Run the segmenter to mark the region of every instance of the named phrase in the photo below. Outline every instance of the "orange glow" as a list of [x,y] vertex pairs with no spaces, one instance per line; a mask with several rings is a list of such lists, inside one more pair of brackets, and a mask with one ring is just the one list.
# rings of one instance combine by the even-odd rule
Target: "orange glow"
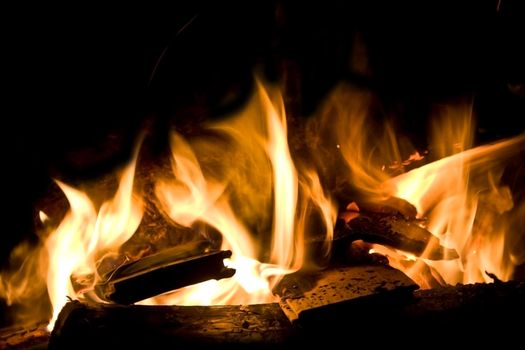
[[[69,297],[75,299],[84,297],[74,291],[71,280],[71,275],[80,275],[97,274],[96,264],[104,255],[115,251],[127,240],[133,235],[142,218],[142,202],[133,196],[133,185],[136,157],[124,170],[115,196],[102,204],[98,212],[87,194],[59,181],[56,182],[67,198],[70,208],[61,222],[56,229],[52,230],[42,247],[33,251],[26,251],[26,257],[21,269],[9,278],[0,290],[7,290],[9,303],[23,303],[28,302],[27,297],[41,294],[47,283],[47,292],[52,305],[53,312],[47,329],[52,329],[59,312]],[[41,221],[47,221],[45,214],[40,212]],[[98,279],[94,278],[90,281],[95,284]],[[33,315],[35,319],[43,315]],[[39,283],[41,279],[45,284]],[[19,279],[23,275],[25,279]]]
[[[188,227],[197,222],[202,222],[214,228],[223,235],[222,249],[229,249],[233,253],[227,264],[238,271],[231,279],[204,282],[166,295],[149,299],[142,303],[149,304],[169,303],[187,305],[240,304],[276,301],[270,290],[283,275],[298,270],[304,262],[304,220],[296,220],[296,208],[299,189],[297,172],[288,149],[285,114],[280,94],[265,88],[259,83],[255,94],[244,110],[222,122],[208,127],[223,137],[221,147],[214,145],[215,138],[192,140],[191,145],[178,134],[172,136],[173,173],[175,179],[159,181],[155,190],[163,210],[175,223]],[[335,214],[315,174],[306,174],[309,182],[301,185],[301,196],[322,210],[325,219],[327,240],[331,240],[331,235]],[[197,158],[198,153],[206,153],[211,160],[216,157],[224,161],[200,164]],[[258,226],[271,232],[269,238],[264,231],[254,232],[248,228]],[[234,208],[244,208],[235,212],[232,203],[239,203]],[[273,208],[273,216],[268,215],[268,208]],[[227,158],[224,154],[233,154],[234,158]],[[223,176],[204,176],[205,173]]]
[[[467,149],[472,145],[470,114],[468,109],[459,109],[454,110],[449,108],[440,118],[436,118],[432,146],[439,160],[386,181],[383,186],[391,191],[392,195],[405,199],[416,206],[419,216],[427,219],[426,228],[441,240],[442,245],[456,249],[461,258],[449,261],[423,261],[442,277],[445,282],[450,284],[463,283],[488,282],[493,281],[485,272],[494,273],[501,281],[511,278],[514,268],[520,262],[509,251],[511,240],[520,235],[519,231],[509,225],[520,212],[520,208],[515,208],[509,188],[499,184],[506,160],[519,152],[525,145],[524,135],[490,145]],[[417,279],[424,264],[416,264],[406,271],[412,277]]]
[[[449,261],[425,261],[437,270],[448,284],[461,283],[488,282],[492,280],[485,272],[494,273],[500,280],[507,280],[512,276],[513,268],[518,262],[508,251],[508,245],[513,236],[519,236],[519,232],[509,224],[520,210],[511,210],[514,206],[513,199],[508,187],[500,185],[503,162],[523,147],[525,143],[525,137],[521,136],[491,145],[474,148],[442,159],[394,178],[384,184],[393,189],[393,194],[409,201],[417,207],[419,216],[427,218],[427,228],[440,239],[442,244],[457,249],[461,259]],[[412,276],[418,271],[411,271]]]
[[[155,195],[160,210],[176,224],[188,227],[207,225],[222,235],[221,249],[231,250],[233,255],[224,262],[237,270],[233,278],[208,281],[143,301],[144,304],[166,304],[201,305],[235,303],[257,303],[277,300],[270,291],[283,275],[298,270],[304,263],[304,232],[310,223],[303,209],[313,207],[321,214],[328,254],[337,209],[322,188],[319,178],[313,170],[298,174],[289,151],[286,120],[282,99],[278,91],[267,88],[258,83],[255,93],[244,109],[222,122],[206,126],[210,134],[204,138],[187,139],[174,132],[171,138],[172,160],[172,173],[155,179]],[[101,279],[96,268],[102,259],[110,254],[118,254],[119,247],[135,233],[142,219],[142,199],[133,193],[133,187],[138,148],[134,160],[124,169],[117,192],[97,209],[92,199],[84,192],[58,181],[58,185],[67,198],[70,208],[57,227],[49,229],[38,248],[22,245],[13,251],[13,260],[23,267],[17,271],[0,274],[0,296],[10,304],[15,303],[30,305],[46,291],[53,307],[48,329],[52,328],[57,316],[68,297],[74,299],[93,299],[101,303],[92,288]],[[38,215],[47,230],[53,221],[41,210]],[[42,310],[26,316],[28,320],[45,317],[46,311]],[[195,235],[207,236],[207,232],[196,229]]]
[[[124,169],[116,193],[108,195],[102,205],[86,192],[57,181],[69,204],[69,210],[55,228],[58,219],[39,210],[38,217],[45,230],[38,245],[22,244],[12,252],[12,264],[21,268],[0,273],[0,296],[10,304],[30,305],[48,296],[52,304],[53,311],[36,309],[18,318],[26,320],[47,317],[51,328],[67,298],[98,300],[92,288],[100,279],[98,268],[103,258],[111,254],[120,254],[119,249],[138,230],[143,214],[143,202],[150,203],[175,225],[191,229],[197,239],[207,238],[218,249],[232,250],[232,256],[224,263],[237,270],[232,278],[207,281],[142,301],[142,304],[208,305],[215,304],[245,304],[277,301],[271,290],[284,275],[308,267],[319,265],[319,261],[308,261],[307,239],[324,242],[321,256],[329,258],[338,209],[330,195],[350,189],[356,198],[349,200],[343,217],[347,222],[360,215],[360,203],[397,196],[413,204],[422,223],[446,247],[455,248],[460,259],[437,261],[375,244],[368,253],[387,255],[391,265],[405,272],[423,287],[429,288],[435,285],[492,281],[486,272],[492,273],[502,280],[511,278],[515,266],[525,262],[525,249],[516,244],[522,237],[521,227],[525,205],[514,202],[511,190],[501,182],[506,161],[525,148],[525,135],[493,144],[474,148],[469,108],[457,107],[445,109],[434,119],[433,134],[428,153],[414,152],[409,142],[395,133],[393,124],[379,125],[371,121],[372,96],[345,86],[336,87],[315,118],[308,119],[303,140],[311,152],[307,156],[294,154],[289,144],[286,116],[281,95],[277,90],[257,82],[255,91],[244,108],[219,122],[202,126],[202,133],[184,136],[173,131],[171,135],[171,170],[153,179],[154,195],[146,201],[133,191],[138,149],[130,164]],[[404,171],[423,160],[429,163],[408,172]]]
[[[429,146],[430,154],[436,161],[404,173],[404,167],[428,157],[410,150],[410,144],[388,124],[375,126],[368,114],[372,113],[371,96],[343,85],[335,89],[320,110],[321,124],[320,133],[337,145],[348,171],[348,181],[357,188],[369,199],[379,199],[391,196],[401,197],[416,206],[418,218],[422,219],[426,228],[440,239],[442,245],[456,249],[461,259],[437,261],[426,260],[424,254],[419,259],[410,254],[375,245],[372,251],[387,255],[391,265],[405,272],[423,287],[432,285],[427,277],[442,284],[488,282],[493,280],[484,272],[492,273],[502,280],[511,278],[515,265],[525,262],[525,248],[512,246],[521,239],[522,233],[516,225],[525,210],[525,205],[514,202],[509,188],[501,184],[501,177],[507,161],[525,148],[525,135],[493,144],[473,148],[473,131],[470,105],[453,105],[442,108],[433,116],[432,137]],[[357,211],[350,211],[344,214],[357,216]],[[401,154],[410,154],[404,161]],[[340,168],[340,164],[335,163],[334,168]]]
[[[77,275],[97,274],[96,263],[105,254],[116,251],[119,247],[133,235],[142,218],[142,208],[141,201],[133,197],[133,183],[136,158],[130,165],[125,168],[116,194],[112,199],[103,203],[97,213],[93,204],[86,194],[63,183],[57,182],[69,201],[70,210],[55,231],[51,233],[45,244],[49,257],[49,266],[47,276],[48,291],[53,307],[53,316],[49,324],[50,330],[62,307],[67,301],[66,297],[77,298],[72,286],[70,276]],[[97,281],[93,278],[93,285]]]

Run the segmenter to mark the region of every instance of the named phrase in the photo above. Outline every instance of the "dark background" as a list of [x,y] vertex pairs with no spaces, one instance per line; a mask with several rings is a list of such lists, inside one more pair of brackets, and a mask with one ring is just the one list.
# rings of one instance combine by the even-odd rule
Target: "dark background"
[[[165,145],[166,128],[173,123],[181,125],[218,117],[240,106],[249,93],[255,69],[269,80],[279,81],[292,66],[301,96],[295,114],[305,118],[312,113],[329,90],[342,80],[375,91],[384,105],[385,112],[402,110],[401,118],[405,130],[423,148],[428,113],[432,104],[463,98],[472,98],[478,117],[477,142],[483,142],[523,132],[521,120],[525,114],[523,37],[519,29],[525,23],[520,1],[486,1],[434,1],[402,2],[324,0],[311,2],[259,1],[176,2],[164,8],[127,5],[117,9],[85,6],[5,9],[2,39],[2,96],[1,140],[2,160],[2,228],[0,234],[0,262],[4,263],[12,246],[25,237],[32,237],[35,201],[45,195],[51,185],[51,176],[74,183],[109,171],[127,159],[138,130],[147,125],[159,149]],[[356,34],[360,35],[367,49],[371,75],[354,71],[350,63]]]

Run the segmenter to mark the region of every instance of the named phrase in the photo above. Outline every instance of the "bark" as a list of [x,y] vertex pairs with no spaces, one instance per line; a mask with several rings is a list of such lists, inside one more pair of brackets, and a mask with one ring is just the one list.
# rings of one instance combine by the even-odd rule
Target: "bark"
[[89,305],[76,302],[69,302],[61,313],[50,341],[49,350],[64,349],[125,348],[144,348],[167,349],[204,345],[211,349],[230,349],[235,347],[264,348],[288,348],[313,344],[366,343],[372,345],[386,345],[401,344],[410,345],[449,342],[456,337],[455,344],[483,345],[489,339],[497,339],[500,345],[514,341],[523,324],[519,321],[525,313],[525,283],[509,282],[503,283],[466,285],[418,291],[404,298],[394,297],[364,298],[359,302],[333,304],[305,314],[298,323],[291,324],[277,303],[246,306],[153,306]]

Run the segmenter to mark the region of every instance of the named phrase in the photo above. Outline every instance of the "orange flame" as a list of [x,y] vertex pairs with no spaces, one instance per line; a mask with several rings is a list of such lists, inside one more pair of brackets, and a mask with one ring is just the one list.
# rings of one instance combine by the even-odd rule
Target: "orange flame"
[[[24,263],[19,271],[9,277],[5,286],[0,289],[8,292],[8,303],[27,302],[27,295],[33,295],[40,292],[45,286],[38,283],[34,284],[27,283],[33,278],[46,281],[48,294],[51,302],[53,311],[48,327],[50,331],[62,307],[67,301],[67,297],[76,298],[77,294],[72,287],[71,275],[97,275],[96,263],[106,254],[116,251],[122,244],[132,236],[141,221],[142,213],[141,201],[133,196],[133,183],[136,157],[124,170],[118,189],[113,199],[104,202],[97,213],[94,205],[86,194],[57,180],[57,183],[68,199],[70,209],[56,229],[52,231],[41,248],[29,253]],[[23,283],[17,278],[21,275],[25,275],[27,279]],[[40,218],[47,218],[46,214],[40,214]],[[92,285],[98,280],[92,279]]]
[[[449,109],[436,121],[430,155],[440,160],[392,178],[393,169],[397,175],[412,163],[424,159],[418,152],[402,158],[414,149],[403,139],[399,141],[392,125],[380,126],[369,121],[372,96],[342,86],[336,89],[322,109],[319,118],[311,120],[305,129],[317,168],[310,164],[296,168],[288,143],[287,124],[281,94],[258,83],[254,95],[241,111],[220,122],[205,126],[204,137],[185,138],[177,133],[171,134],[172,173],[155,180],[155,196],[160,210],[177,225],[193,228],[195,235],[209,235],[202,227],[211,228],[222,236],[221,248],[231,250],[233,255],[225,263],[237,270],[231,279],[208,281],[146,300],[141,303],[196,305],[269,302],[276,300],[271,290],[283,275],[307,266],[306,238],[313,232],[324,241],[324,255],[329,256],[337,208],[328,194],[339,189],[356,188],[370,199],[397,196],[415,204],[420,218],[426,219],[426,228],[439,238],[442,245],[457,249],[461,259],[446,261],[433,261],[377,245],[371,251],[387,255],[391,264],[407,273],[424,287],[447,283],[490,281],[489,272],[504,280],[511,278],[514,266],[525,261],[525,250],[513,246],[512,242],[522,238],[513,228],[525,213],[525,205],[514,203],[510,189],[501,183],[505,160],[525,146],[525,135],[491,145],[472,148],[472,130],[469,109]],[[0,296],[9,302],[30,305],[47,291],[53,307],[50,324],[50,329],[67,298],[97,298],[90,290],[99,279],[97,266],[106,255],[115,253],[136,231],[142,220],[142,200],[132,192],[138,151],[133,160],[125,169],[114,197],[103,203],[98,210],[86,193],[57,181],[71,208],[56,228],[52,229],[42,244],[35,248],[23,243],[12,252],[13,264],[22,268],[0,273]],[[80,291],[73,288],[72,278],[76,283],[80,276],[92,276]],[[43,212],[39,212],[40,221],[48,228],[54,221]]]
[[[427,265],[432,266],[448,284],[483,282],[488,282],[492,280],[485,272],[494,273],[500,280],[508,280],[512,275],[515,266],[521,262],[508,252],[510,238],[520,235],[509,225],[513,216],[518,214],[521,210],[512,210],[514,206],[512,196],[508,187],[500,184],[504,161],[525,145],[525,134],[518,137],[491,145],[476,147],[439,160],[394,178],[384,184],[392,189],[392,194],[407,200],[417,207],[419,215],[428,219],[427,229],[440,238],[442,244],[456,249],[460,255],[460,260],[444,261],[424,261]],[[414,278],[418,271],[408,271]]]
[[[409,153],[411,146],[389,124],[377,125],[372,121],[372,96],[343,85],[333,91],[320,111],[320,123],[316,120],[316,127],[326,142],[333,141],[341,152],[343,163],[348,169],[348,181],[370,199],[396,196],[405,199],[416,206],[419,218],[427,218],[426,228],[440,239],[442,245],[457,249],[461,259],[441,261],[430,261],[423,257],[417,258],[407,253],[375,245],[373,250],[388,255],[391,264],[405,272],[423,286],[431,286],[428,276],[440,283],[469,283],[493,280],[486,272],[492,273],[502,280],[510,279],[515,266],[525,261],[523,248],[512,248],[512,242],[519,241],[522,233],[511,227],[525,211],[524,204],[514,204],[509,188],[501,184],[501,177],[507,160],[522,150],[525,144],[525,135],[491,145],[472,148],[473,134],[470,105],[444,107],[433,120],[433,137],[430,145],[431,155],[439,160],[392,178],[388,171],[402,172],[405,167],[424,158],[418,153],[412,153],[405,162],[400,155]],[[337,159],[330,165],[336,169],[342,168]],[[383,164],[391,164],[388,168]]]
[[118,190],[113,199],[104,202],[97,213],[92,202],[86,194],[63,183],[56,181],[69,201],[70,210],[55,231],[50,235],[45,244],[49,257],[49,267],[47,277],[48,292],[53,306],[53,316],[49,325],[51,329],[62,307],[67,302],[67,296],[75,297],[70,277],[74,274],[83,275],[92,273],[97,274],[96,263],[102,255],[115,251],[132,236],[141,221],[142,213],[141,201],[133,197],[133,183],[136,159],[126,167],[121,178]]
[[[309,224],[304,211],[298,212],[298,198],[301,198],[300,208],[314,207],[321,213],[326,242],[331,241],[336,208],[323,190],[317,174],[310,170],[301,175],[301,187],[288,145],[286,118],[281,96],[277,91],[268,89],[258,82],[256,92],[246,107],[239,113],[224,121],[207,127],[210,133],[206,138],[186,140],[174,132],[171,139],[173,178],[156,179],[155,192],[161,210],[177,224],[188,227],[202,222],[222,235],[222,249],[231,250],[233,254],[225,263],[237,270],[233,278],[208,281],[141,302],[148,304],[166,304],[207,305],[211,304],[268,302],[277,299],[270,291],[283,275],[300,269],[304,262],[304,232]],[[28,303],[36,298],[37,292],[47,289],[53,308],[50,324],[51,329],[61,308],[69,297],[98,299],[92,289],[99,280],[97,265],[106,255],[117,253],[119,247],[135,233],[142,219],[142,200],[133,195],[134,174],[137,155],[125,169],[117,191],[113,198],[103,203],[98,212],[88,194],[57,181],[70,204],[70,209],[57,227],[49,234],[42,247],[33,252],[21,272],[1,275],[0,295],[10,302]],[[38,277],[41,282],[32,286],[28,282],[31,275],[40,270]],[[72,280],[83,282],[81,291],[73,289]],[[53,222],[45,213],[39,212],[42,222]],[[22,251],[26,252],[31,248],[24,246],[14,252]]]
[[[298,190],[298,177],[287,145],[286,121],[281,97],[258,84],[256,93],[244,111],[222,123],[210,126],[210,129],[226,135],[234,145],[220,150],[225,153],[234,152],[236,156],[234,162],[226,164],[228,169],[218,169],[208,166],[207,172],[227,174],[222,181],[204,177],[203,170],[190,146],[181,136],[174,134],[172,138],[173,170],[175,181],[163,181],[158,183],[156,193],[164,210],[174,222],[184,226],[190,226],[197,220],[213,227],[223,235],[222,249],[230,249],[234,253],[228,264],[238,270],[231,280],[210,281],[161,297],[153,298],[145,303],[208,304],[269,302],[275,299],[270,290],[281,276],[299,269],[303,265],[304,247],[302,231],[295,219]],[[267,218],[268,202],[273,196],[273,211],[270,256],[265,252],[256,253],[256,247],[264,247],[264,241],[256,242],[247,226],[255,221],[264,222]],[[321,201],[315,197],[323,194],[319,183],[312,182],[303,191],[308,199],[317,204]],[[232,198],[240,199],[249,208],[247,216],[235,215],[231,205]],[[209,139],[194,143],[195,150],[211,152],[211,148],[207,143],[217,140]],[[331,239],[330,233],[335,219],[326,222],[327,240]],[[260,263],[265,254],[271,263]],[[245,168],[246,163],[254,167]]]

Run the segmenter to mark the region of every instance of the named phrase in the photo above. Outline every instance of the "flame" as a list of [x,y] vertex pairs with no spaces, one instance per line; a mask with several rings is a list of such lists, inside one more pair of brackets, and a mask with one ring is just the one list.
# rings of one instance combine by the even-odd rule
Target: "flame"
[[[66,196],[70,205],[70,210],[54,232],[50,235],[45,244],[49,257],[49,265],[47,277],[48,292],[53,306],[53,315],[49,325],[51,329],[62,307],[66,302],[68,297],[77,298],[71,282],[71,276],[75,274],[82,275],[93,274],[97,275],[96,264],[104,254],[116,251],[120,246],[131,237],[137,228],[142,218],[142,206],[141,201],[133,197],[133,183],[136,158],[124,170],[115,197],[103,203],[97,213],[91,199],[84,193],[57,180],[59,186]],[[93,286],[98,279],[93,279]]]
[[[17,303],[26,304],[28,297],[41,294],[46,288],[52,305],[52,315],[47,329],[52,329],[59,312],[69,297],[75,299],[84,297],[74,290],[72,283],[71,276],[76,275],[97,275],[96,263],[105,255],[115,251],[132,236],[139,224],[142,216],[142,208],[141,201],[133,196],[133,183],[136,158],[136,154],[134,159],[124,170],[115,196],[102,204],[97,212],[93,203],[86,193],[60,182],[56,181],[68,200],[70,208],[58,226],[49,235],[41,247],[33,251],[25,249],[27,256],[20,269],[13,274],[3,274],[2,279],[8,277],[0,290],[7,294],[8,304]],[[21,248],[15,249],[14,254],[18,255],[18,250],[24,248],[23,244]],[[40,218],[46,218],[45,214],[40,211]],[[94,278],[91,282],[93,286],[98,279]],[[38,320],[43,315],[33,315]]]
[[[525,211],[525,205],[516,202],[503,178],[506,162],[525,147],[525,135],[488,145],[473,148],[471,112],[468,106],[450,107],[434,119],[434,134],[427,153],[414,152],[408,141],[397,134],[392,124],[380,125],[372,120],[373,96],[342,85],[332,93],[316,118],[310,119],[305,127],[305,142],[312,152],[306,157],[293,154],[288,143],[287,122],[282,97],[277,90],[257,82],[252,97],[241,111],[218,122],[205,125],[198,135],[171,134],[171,171],[153,179],[154,198],[147,198],[174,224],[188,228],[197,239],[207,238],[217,248],[232,250],[232,256],[224,262],[237,271],[232,278],[208,281],[145,300],[142,304],[165,304],[196,305],[257,303],[275,301],[272,289],[285,274],[325,262],[330,253],[338,207],[330,196],[342,192],[359,193],[347,207],[347,221],[359,215],[359,201],[364,194],[366,200],[400,197],[415,205],[419,219],[447,247],[454,248],[461,256],[457,260],[435,261],[375,244],[368,252],[388,255],[390,264],[406,272],[423,287],[445,284],[491,281],[493,275],[502,280],[511,278],[515,266],[525,262],[525,251],[519,243],[524,234],[518,231]],[[52,312],[35,308],[23,318],[50,317],[50,330],[67,298],[98,300],[92,288],[99,280],[103,258],[117,254],[138,229],[143,215],[143,199],[133,192],[138,146],[133,159],[123,172],[116,193],[98,208],[88,193],[56,181],[69,203],[69,210],[57,227],[51,227],[57,220],[41,211],[37,214],[46,231],[37,247],[24,243],[12,252],[12,269],[0,273],[0,296],[10,304],[31,305],[47,293],[52,305]],[[322,258],[307,251],[308,241],[322,244]],[[429,164],[407,172],[408,168],[423,160]]]
[[[525,139],[523,135],[512,139],[474,148],[454,154],[389,180],[385,185],[393,189],[392,194],[409,201],[415,205],[420,216],[427,218],[427,229],[441,239],[442,244],[456,249],[460,255],[460,260],[444,261],[425,261],[426,264],[434,268],[448,284],[464,283],[489,282],[493,280],[486,272],[494,274],[501,280],[511,279],[514,268],[519,262],[509,254],[509,241],[520,234],[509,225],[520,210],[515,210],[512,196],[509,187],[500,183],[505,159],[510,157],[523,147]],[[418,275],[418,267],[408,271],[411,276]],[[446,152],[453,152],[452,148]]]
[[[511,278],[515,266],[525,261],[525,250],[513,247],[512,242],[519,242],[522,236],[519,228],[513,227],[525,210],[523,204],[515,204],[510,190],[502,181],[502,175],[509,160],[523,150],[525,143],[525,134],[493,144],[473,148],[473,128],[471,108],[470,104],[458,104],[442,107],[434,117],[431,128],[433,132],[427,153],[414,152],[408,140],[395,131],[391,123],[381,125],[373,121],[374,106],[373,96],[342,84],[332,92],[320,110],[319,119],[313,122],[315,128],[321,136],[321,144],[326,150],[332,147],[325,142],[332,142],[341,153],[339,157],[327,156],[333,169],[348,168],[346,187],[357,188],[368,200],[381,199],[392,196],[407,200],[417,208],[417,216],[425,221],[425,228],[440,239],[442,245],[456,249],[461,259],[433,261],[404,252],[375,245],[372,252],[378,252],[388,256],[391,265],[404,271],[421,285],[429,287],[438,284],[474,283],[493,281],[488,273],[493,274],[503,281]],[[405,168],[431,156],[437,160],[407,172]],[[339,187],[345,187],[343,181],[339,180]],[[410,155],[403,161],[403,154]]]
[[[387,197],[388,193],[382,191],[382,183],[390,178],[389,173],[385,171],[385,164],[403,164],[402,154],[408,149],[412,150],[407,142],[399,142],[394,129],[391,123],[380,124],[373,121],[370,116],[374,100],[371,94],[343,84],[336,87],[329,95],[317,114],[316,118],[312,118],[307,128],[312,136],[310,141],[321,156],[320,162],[324,165],[325,172],[323,175],[328,178],[335,178],[339,183],[335,191],[359,189],[366,197],[379,199]],[[421,159],[415,153],[411,160]]]
[[[229,249],[235,253],[227,264],[238,269],[232,280],[208,281],[165,296],[159,297],[143,302],[147,304],[193,304],[203,305],[227,303],[233,296],[237,296],[237,300],[245,300],[245,302],[257,302],[260,293],[268,292],[268,284],[264,279],[251,277],[261,275],[257,270],[263,267],[254,259],[255,253],[255,247],[247,229],[235,216],[225,193],[225,184],[221,184],[212,180],[206,180],[199,163],[189,145],[179,134],[172,134],[173,169],[176,181],[161,181],[157,184],[156,193],[163,208],[172,220],[181,225],[189,227],[198,220],[209,225],[219,231],[223,237],[222,249]],[[249,293],[242,294],[241,286]]]
[[[298,270],[304,263],[304,230],[305,220],[296,220],[296,211],[299,189],[298,176],[288,148],[286,120],[281,96],[258,83],[256,93],[243,111],[223,122],[208,127],[227,138],[222,149],[208,142],[218,142],[213,137],[193,142],[193,147],[178,134],[172,134],[173,173],[176,179],[157,183],[156,193],[163,209],[175,223],[189,227],[198,221],[207,224],[221,233],[223,238],[222,249],[230,249],[233,253],[227,264],[238,270],[232,279],[205,282],[168,295],[150,299],[144,303],[171,303],[191,305],[197,304],[254,303],[274,301],[271,289],[283,275]],[[324,211],[332,210],[331,216],[325,218],[327,240],[331,240],[332,228],[335,218],[335,210],[328,198],[324,194],[316,176],[308,173],[309,184],[302,184],[301,192],[306,201],[313,203]],[[205,151],[210,158],[218,157],[222,162],[210,164],[200,164],[195,154]],[[271,244],[267,242],[265,232],[251,232],[250,227],[260,227],[271,230]],[[246,213],[234,213],[232,202],[237,207],[246,207]],[[207,173],[222,174],[222,178],[205,177],[203,165]],[[269,218],[267,209],[273,197],[273,215]],[[224,154],[231,153],[236,156],[232,159],[225,159]],[[269,252],[256,250],[264,247],[269,245]],[[262,239],[254,240],[257,233]]]
[[501,178],[507,161],[519,152],[525,144],[525,135],[487,145],[471,148],[473,142],[471,112],[469,106],[449,106],[434,118],[433,131],[433,138],[430,146],[438,160],[388,180],[382,184],[382,189],[391,195],[405,199],[416,206],[419,218],[426,218],[426,228],[440,239],[442,245],[453,248],[459,253],[461,259],[437,261],[424,259],[425,254],[413,264],[398,264],[403,260],[415,260],[405,252],[385,253],[391,258],[390,262],[424,286],[432,284],[425,280],[424,269],[431,269],[434,278],[448,284],[484,282],[493,281],[488,273],[494,274],[501,280],[511,279],[516,264],[522,263],[524,259],[515,259],[508,244],[522,234],[510,225],[523,210],[515,207],[509,187],[503,184]]
[[293,264],[294,254],[294,218],[297,201],[298,183],[297,174],[292,161],[288,148],[286,128],[286,122],[284,114],[284,106],[280,98],[278,108],[273,105],[267,93],[259,86],[263,103],[267,112],[268,130],[268,142],[265,148],[272,165],[273,172],[274,202],[273,236],[271,254],[271,261],[282,266],[289,267],[300,268],[302,260],[302,251],[298,252],[298,259],[299,263]]
[[[224,262],[237,270],[233,278],[208,281],[143,301],[146,304],[166,304],[201,305],[235,303],[257,303],[277,300],[270,291],[283,275],[300,269],[305,261],[305,233],[311,225],[310,216],[312,209],[320,215],[323,228],[317,230],[324,233],[325,253],[328,254],[337,210],[330,198],[325,192],[315,171],[311,169],[300,173],[296,170],[288,145],[287,124],[282,98],[276,89],[267,88],[258,82],[255,93],[245,108],[224,121],[208,126],[206,137],[187,139],[174,132],[171,137],[172,163],[172,174],[155,180],[155,195],[159,209],[176,224],[192,228],[197,236],[208,236],[207,227],[221,234],[221,249],[231,250],[233,255]],[[42,281],[37,289],[41,291],[46,284],[53,311],[49,325],[51,330],[61,308],[69,298],[98,300],[92,288],[100,279],[98,267],[104,257],[118,252],[119,248],[135,233],[142,219],[142,200],[132,193],[138,149],[135,158],[124,170],[118,189],[113,198],[103,203],[98,211],[88,194],[58,181],[58,185],[67,198],[70,208],[60,223],[33,253],[21,272],[13,274],[2,273],[0,295],[10,302],[25,302],[36,297],[28,283],[28,277],[38,269],[42,270],[38,275]],[[39,215],[43,224],[53,222],[41,211]]]

